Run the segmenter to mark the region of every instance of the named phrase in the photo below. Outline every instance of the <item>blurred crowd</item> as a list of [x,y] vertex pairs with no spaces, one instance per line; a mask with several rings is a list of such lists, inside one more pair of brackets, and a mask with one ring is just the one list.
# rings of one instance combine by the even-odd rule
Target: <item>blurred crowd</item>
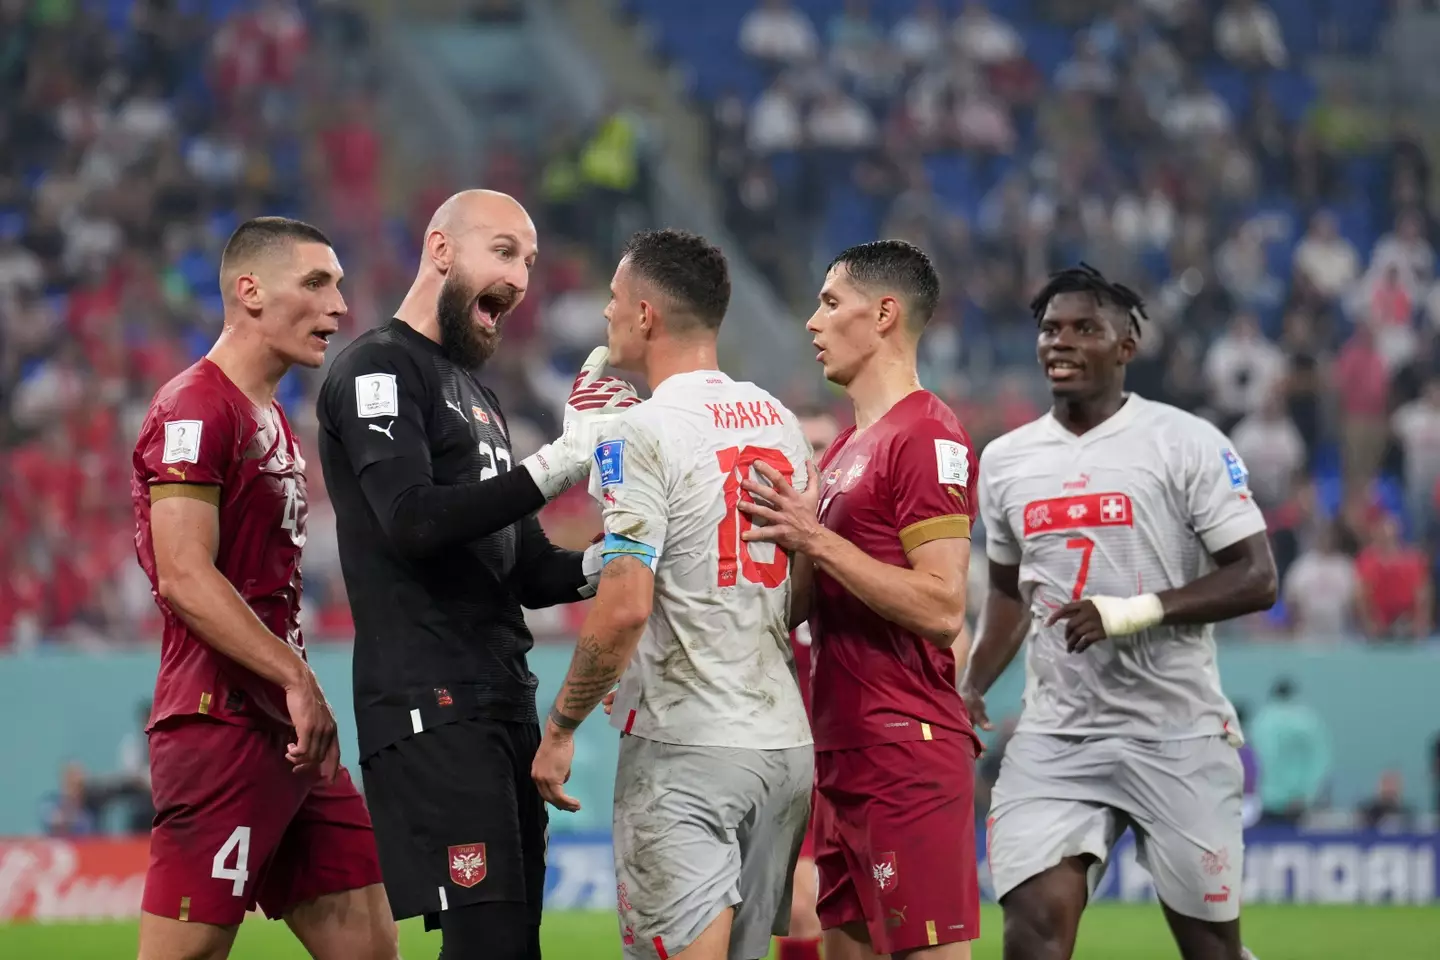
[[[630,9],[658,27],[660,49],[690,71],[711,124],[712,170],[731,230],[754,264],[804,312],[816,286],[816,268],[843,245],[884,234],[922,243],[941,267],[948,296],[923,345],[924,380],[954,405],[979,443],[1040,414],[1028,299],[1049,270],[1082,258],[1144,292],[1150,307],[1130,384],[1144,394],[1205,414],[1230,432],[1273,528],[1284,599],[1270,616],[1244,626],[1315,642],[1343,635],[1407,641],[1432,634],[1440,489],[1440,301],[1434,263],[1430,149],[1424,120],[1377,109],[1352,88],[1315,85],[1306,68],[1336,16],[1362,17],[1324,51],[1366,57],[1382,25],[1382,3],[1325,0],[1326,18],[1298,25],[1293,0],[731,0],[701,5],[629,0]],[[402,168],[384,136],[384,95],[366,18],[338,0],[174,3],[0,0],[0,445],[0,648],[56,641],[107,644],[154,637],[156,609],[134,558],[128,462],[139,420],[155,388],[206,350],[219,330],[216,259],[231,228],[258,213],[301,215],[330,233],[347,271],[345,339],[382,320],[411,280],[419,236],[432,210],[453,188],[482,182],[528,202],[546,242],[530,296],[507,324],[502,359],[485,372],[505,400],[520,457],[558,429],[557,405],[580,358],[602,337],[605,290],[617,238],[649,217],[645,124],[621,108],[582,128],[550,123],[544,144],[491,141],[474,170]],[[345,637],[350,626],[320,471],[311,470],[306,617],[311,637]],[[580,544],[593,533],[594,511],[578,492],[544,517],[558,541]],[[307,448],[314,450],[313,373],[296,372],[280,394]],[[475,4],[477,22],[513,23],[520,4]],[[564,631],[566,611],[536,625]]]
[[[0,1],[0,444],[7,468],[0,478],[0,650],[51,641],[104,646],[158,637],[157,611],[134,555],[129,463],[139,424],[155,389],[206,351],[219,332],[218,256],[232,229],[247,216],[295,215],[321,226],[334,241],[347,273],[343,289],[350,311],[332,355],[353,335],[383,320],[413,278],[421,231],[450,190],[478,182],[516,194],[556,222],[531,296],[507,321],[504,360],[486,375],[506,401],[518,459],[549,437],[574,368],[603,333],[604,285],[590,251],[609,252],[617,210],[639,189],[640,166],[633,120],[618,112],[545,154],[542,177],[521,146],[495,142],[468,176],[442,169],[396,172],[381,130],[381,73],[372,67],[369,24],[353,5],[328,0],[176,3],[161,0],[92,3]],[[305,618],[310,638],[349,638],[349,614],[339,573],[332,514],[318,469],[310,469]],[[306,450],[315,451],[313,400],[319,374],[296,370],[279,393]],[[545,517],[557,540],[588,543],[595,519],[582,497],[552,507]],[[476,21],[501,22],[515,15],[514,3],[476,4]]]
[[[980,443],[1038,414],[1030,298],[1050,271],[1083,259],[1145,294],[1149,314],[1129,383],[1142,394],[1201,413],[1230,433],[1275,531],[1284,600],[1268,619],[1245,626],[1317,641],[1356,631],[1377,640],[1428,638],[1434,625],[1437,516],[1440,487],[1440,285],[1436,281],[1428,129],[1362,100],[1346,86],[1319,92],[1305,69],[1326,23],[1337,40],[1326,52],[1371,56],[1386,5],[1375,3],[1284,4],[1286,19],[1261,0],[1119,0],[1050,5],[1019,0],[869,3],[864,0],[748,0],[734,5],[733,55],[749,65],[743,73],[694,53],[694,70],[718,92],[710,106],[715,174],[726,190],[730,224],[779,285],[796,278],[795,299],[814,294],[815,265],[846,243],[877,235],[911,238],[936,257],[947,295],[922,351],[927,384],[950,399]],[[686,16],[644,2],[641,12],[680,32]],[[787,272],[783,252],[816,250]]]

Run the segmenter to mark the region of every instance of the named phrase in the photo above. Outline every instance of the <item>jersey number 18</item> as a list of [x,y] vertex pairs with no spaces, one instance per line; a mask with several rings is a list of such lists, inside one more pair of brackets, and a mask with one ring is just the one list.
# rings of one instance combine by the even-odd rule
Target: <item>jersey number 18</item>
[[763,562],[755,560],[750,553],[749,545],[741,541],[741,534],[753,526],[752,518],[738,510],[743,476],[748,475],[756,462],[763,462],[777,471],[788,483],[793,475],[793,467],[781,451],[773,448],[747,446],[726,448],[716,451],[720,471],[727,476],[723,487],[725,512],[718,529],[719,549],[718,586],[724,587],[737,585],[737,571],[748,581],[773,589],[784,583],[788,570],[788,557],[782,549],[775,548],[773,560]]

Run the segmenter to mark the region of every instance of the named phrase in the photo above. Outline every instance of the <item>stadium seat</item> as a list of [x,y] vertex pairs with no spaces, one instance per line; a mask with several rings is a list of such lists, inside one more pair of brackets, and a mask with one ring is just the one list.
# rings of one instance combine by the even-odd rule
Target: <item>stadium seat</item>
[[1298,123],[1303,117],[1316,97],[1316,90],[1314,82],[1302,72],[1297,70],[1279,70],[1270,73],[1266,82],[1269,92],[1281,114],[1288,123]]

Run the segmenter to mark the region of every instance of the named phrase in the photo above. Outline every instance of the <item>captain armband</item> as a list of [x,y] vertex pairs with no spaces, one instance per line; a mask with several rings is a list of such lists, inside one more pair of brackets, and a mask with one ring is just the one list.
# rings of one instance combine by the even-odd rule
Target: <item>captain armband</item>
[[221,498],[221,487],[214,484],[181,483],[158,483],[150,485],[150,499],[152,503],[171,497],[183,497],[200,500],[215,506],[219,505]]
[[658,564],[659,553],[654,547],[621,535],[607,533],[601,545],[602,566],[622,557],[633,557],[643,561],[653,572]]

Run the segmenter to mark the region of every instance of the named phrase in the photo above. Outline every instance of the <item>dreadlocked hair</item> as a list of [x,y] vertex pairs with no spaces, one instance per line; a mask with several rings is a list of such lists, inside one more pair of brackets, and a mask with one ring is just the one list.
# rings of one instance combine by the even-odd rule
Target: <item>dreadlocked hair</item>
[[1082,261],[1076,266],[1052,273],[1046,285],[1039,291],[1029,305],[1036,322],[1041,320],[1051,300],[1059,294],[1072,293],[1090,293],[1101,304],[1109,303],[1124,309],[1127,314],[1131,331],[1137,339],[1141,334],[1140,320],[1149,320],[1142,297],[1126,285],[1109,281],[1097,269]]

